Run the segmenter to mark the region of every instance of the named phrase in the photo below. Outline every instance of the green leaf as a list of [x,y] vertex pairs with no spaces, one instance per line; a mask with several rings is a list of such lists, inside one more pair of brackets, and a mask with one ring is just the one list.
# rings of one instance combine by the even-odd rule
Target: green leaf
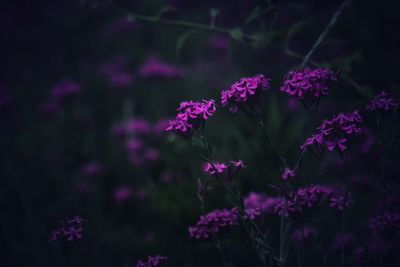
[[213,28],[215,25],[215,20],[218,15],[220,11],[218,9],[212,8],[210,10],[210,24]]
[[177,12],[176,8],[175,8],[171,6],[165,6],[153,16],[156,20],[157,19],[161,18],[161,16],[169,12],[174,11],[172,12]]
[[237,27],[233,29],[230,32],[230,34],[231,38],[239,42],[243,42],[243,32],[241,28],[239,27]]
[[177,39],[176,46],[176,58],[178,62],[180,59],[180,55],[182,50],[184,46],[191,37],[197,33],[197,31],[193,29],[184,33]]

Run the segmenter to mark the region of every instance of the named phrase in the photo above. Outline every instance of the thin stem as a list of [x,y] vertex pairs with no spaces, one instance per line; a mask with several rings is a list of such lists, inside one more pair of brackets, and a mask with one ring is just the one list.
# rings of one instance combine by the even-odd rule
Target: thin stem
[[341,214],[341,248],[340,263],[340,267],[343,267],[344,265],[344,258],[345,254],[344,247],[344,214]]
[[330,21],[322,32],[319,36],[317,40],[304,58],[301,65],[301,68],[304,68],[308,62],[311,56],[319,46],[326,38],[328,34],[336,23],[341,15],[342,15],[343,11],[351,4],[352,0],[346,0],[346,1],[342,3],[342,4],[334,14],[332,17]]
[[279,159],[282,169],[286,168],[287,166],[287,162],[275,145],[272,139],[271,135],[269,131],[265,126],[264,122],[261,119],[259,122],[259,126],[262,128],[265,133],[267,137],[267,139],[272,149],[276,155]]

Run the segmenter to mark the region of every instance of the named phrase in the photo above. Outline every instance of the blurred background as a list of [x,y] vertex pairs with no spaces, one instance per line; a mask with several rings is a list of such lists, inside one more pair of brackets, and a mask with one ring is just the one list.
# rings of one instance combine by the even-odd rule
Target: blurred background
[[[169,266],[222,266],[220,256],[213,242],[191,239],[188,234],[188,227],[195,224],[202,212],[196,194],[198,179],[204,176],[201,170],[203,162],[190,142],[163,131],[182,100],[220,99],[220,92],[241,78],[262,73],[271,79],[271,89],[262,95],[262,108],[264,119],[277,146],[291,162],[295,160],[302,137],[306,116],[301,103],[281,93],[279,89],[287,72],[298,66],[342,1],[314,0],[295,1],[259,0],[237,1],[213,0],[196,1],[182,0],[115,0],[113,6],[104,1],[87,0],[51,1],[18,1],[1,3],[0,14],[1,43],[0,102],[1,135],[0,144],[0,237],[3,256],[1,266],[135,266],[136,260],[157,254],[169,257]],[[330,88],[330,96],[324,98],[312,129],[316,128],[322,119],[336,113],[363,109],[370,99],[381,90],[387,90],[399,99],[399,16],[394,1],[354,1],[341,17],[319,49],[312,55],[312,60],[341,73],[339,81]],[[380,169],[377,163],[376,121],[373,114],[364,114],[369,133],[348,156],[353,161],[344,164],[336,154],[320,160],[307,153],[301,171],[307,183],[327,183],[338,181],[349,186],[355,200],[348,213],[345,230],[352,236],[346,247],[346,266],[354,266],[352,253],[369,238],[368,221],[382,197],[378,178]],[[267,185],[279,183],[281,171],[263,133],[241,113],[232,114],[220,106],[215,116],[207,122],[204,134],[213,145],[218,159],[224,161],[243,159],[248,166],[233,183],[246,195],[252,192],[277,193]],[[242,229],[238,228],[226,240],[235,266],[260,266],[257,254],[253,250]],[[398,138],[398,117],[395,117],[385,151],[386,173],[391,195],[397,196],[399,167]],[[322,243],[328,255],[329,266],[338,266],[334,241],[339,229],[338,219],[334,215],[322,213],[319,221],[320,231],[325,233]],[[125,11],[152,17],[190,21],[229,29],[228,33],[136,20]],[[84,218],[82,238],[78,240],[53,240],[54,231],[75,215]],[[232,203],[221,186],[216,183],[206,199],[206,211],[231,207]],[[265,218],[264,225],[274,231],[278,224],[277,218]],[[389,249],[384,266],[392,266],[395,256]],[[311,251],[308,266],[320,266]]]

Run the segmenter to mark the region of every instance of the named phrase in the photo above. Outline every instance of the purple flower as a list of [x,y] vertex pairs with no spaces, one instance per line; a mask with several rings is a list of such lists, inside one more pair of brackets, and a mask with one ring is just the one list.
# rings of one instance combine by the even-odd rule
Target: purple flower
[[399,230],[400,228],[400,213],[390,211],[386,211],[383,215],[379,213],[374,217],[370,219],[369,224],[369,228],[373,233],[376,236],[384,234],[392,234]]
[[291,178],[294,178],[296,175],[295,171],[291,169],[287,168],[285,168],[283,173],[281,177],[283,180],[287,180]]
[[306,97],[311,97],[318,98],[324,95],[329,95],[329,90],[327,85],[328,81],[337,81],[337,74],[332,71],[328,69],[320,68],[312,69],[306,68],[301,70],[293,70],[286,74],[284,83],[281,87],[280,90],[292,96],[296,96],[300,99],[304,99]]
[[163,266],[167,260],[168,258],[168,257],[157,255],[153,256],[148,256],[148,258],[146,262],[144,262],[141,260],[138,261],[136,265],[136,267],[148,267]]
[[151,126],[149,122],[145,119],[141,118],[132,118],[117,124],[113,128],[113,134],[118,137],[132,136],[135,135],[147,135],[151,133]]
[[169,121],[169,125],[166,129],[166,131],[171,131],[184,137],[189,138],[193,135],[194,131],[198,129],[202,129],[206,120],[213,116],[216,111],[216,106],[214,100],[204,100],[204,98],[201,102],[187,101],[181,102],[180,106],[177,109],[178,113],[175,118]]
[[90,163],[86,163],[82,168],[82,171],[81,171],[84,176],[96,176],[102,173],[103,171],[103,167],[100,163],[96,162],[88,162]]
[[229,182],[232,181],[233,177],[237,175],[237,174],[241,169],[246,167],[243,161],[241,160],[237,160],[239,161],[231,161],[228,163],[221,163],[215,162],[211,164],[212,163],[205,163],[203,167],[203,171],[208,174],[214,176],[216,179],[221,180],[225,182]]
[[128,62],[126,58],[120,56],[116,56],[109,62],[102,65],[99,70],[99,74],[105,78],[113,88],[120,89],[126,88],[132,86],[134,79],[132,74],[126,70],[126,66]]
[[348,207],[352,201],[352,197],[350,193],[340,189],[334,188],[329,195],[330,199],[329,200],[329,207],[337,213],[340,213],[344,211],[344,209]]
[[297,229],[293,231],[292,238],[298,245],[303,246],[307,245],[311,241],[313,237],[317,235],[317,232],[315,228],[308,226],[304,226],[301,228]]
[[199,220],[195,226],[189,227],[189,233],[190,237],[198,239],[207,239],[211,236],[225,229],[239,224],[239,209],[236,207],[229,210],[225,209],[221,210],[216,210],[209,213],[201,216]]
[[81,89],[79,84],[73,81],[64,81],[54,86],[52,90],[52,98],[56,103],[60,103],[71,97],[75,96],[80,90]]
[[[335,253],[336,252],[340,251],[341,248],[344,247],[348,248],[349,247],[354,244],[354,235],[351,233],[340,233],[335,236],[333,241],[331,245],[331,251]],[[348,250],[347,248],[346,250]]]
[[367,106],[367,109],[372,111],[376,110],[387,111],[396,109],[400,104],[400,102],[392,97],[390,94],[384,91],[382,91],[376,96],[375,96]]
[[304,151],[310,147],[314,147],[317,152],[322,152],[322,149],[325,148],[329,151],[339,151],[341,152],[347,149],[350,138],[365,133],[364,129],[360,127],[360,124],[363,120],[361,116],[357,110],[348,114],[342,113],[335,115],[330,119],[324,119],[321,125],[317,129],[317,133],[308,138],[305,142],[300,148]]
[[63,237],[68,241],[80,240],[83,236],[83,223],[88,221],[78,216],[74,216],[74,217],[70,219],[66,218],[65,220],[61,220],[62,224],[62,226],[56,229],[52,230],[51,235],[49,241],[55,241],[62,237]]
[[183,77],[185,73],[182,69],[176,67],[161,61],[155,57],[151,57],[153,58],[149,58],[140,68],[139,71],[139,75],[145,78],[169,78],[167,79]]
[[239,109],[247,108],[248,109],[253,109],[259,98],[260,90],[265,90],[269,89],[269,78],[266,78],[261,74],[255,76],[246,78],[242,78],[237,82],[233,84],[230,88],[221,92],[221,103],[223,107],[230,105],[230,112],[235,112]]
[[124,203],[125,202],[132,198],[133,191],[131,187],[125,186],[119,186],[114,190],[113,195],[114,202],[115,202],[118,204]]

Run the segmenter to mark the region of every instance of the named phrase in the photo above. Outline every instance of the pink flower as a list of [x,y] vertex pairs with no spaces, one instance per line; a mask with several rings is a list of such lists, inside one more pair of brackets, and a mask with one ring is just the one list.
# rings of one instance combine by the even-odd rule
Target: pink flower
[[386,111],[393,110],[399,107],[400,106],[400,102],[392,97],[390,94],[384,91],[382,91],[376,96],[375,96],[367,106],[367,109],[372,111],[377,110]]
[[203,169],[204,172],[215,177],[216,179],[221,180],[225,182],[230,182],[237,174],[240,170],[241,169],[246,167],[243,161],[241,160],[237,160],[239,161],[232,161],[228,163],[224,163],[214,162],[212,164],[208,162],[204,164]]
[[173,66],[164,62],[163,62],[156,58],[152,57],[153,58],[149,58],[140,68],[139,71],[139,75],[145,78],[170,78],[168,79],[183,77],[185,73],[182,69]]
[[288,180],[290,178],[296,177],[294,176],[296,175],[294,170],[287,168],[285,168],[285,169],[281,177],[282,177],[283,180]]

